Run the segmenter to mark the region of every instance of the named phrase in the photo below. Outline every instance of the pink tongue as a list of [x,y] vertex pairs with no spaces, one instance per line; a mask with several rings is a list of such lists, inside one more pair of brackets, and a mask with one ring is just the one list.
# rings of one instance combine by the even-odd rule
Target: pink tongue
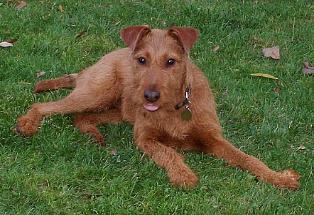
[[152,103],[146,103],[148,104],[144,104],[144,108],[147,110],[152,112],[157,110],[159,107],[156,105]]

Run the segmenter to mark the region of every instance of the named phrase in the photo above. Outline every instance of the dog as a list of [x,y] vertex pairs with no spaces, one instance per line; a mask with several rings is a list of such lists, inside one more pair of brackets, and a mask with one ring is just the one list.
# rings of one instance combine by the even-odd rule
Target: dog
[[131,26],[121,30],[120,35],[127,47],[109,53],[103,57],[95,64],[85,69],[79,73],[67,75],[56,79],[40,81],[35,87],[35,93],[62,88],[75,88],[68,96],[60,100],[51,102],[33,104],[28,112],[17,120],[16,131],[22,135],[27,136],[33,135],[38,129],[43,117],[55,114],[74,114],[74,124],[81,132],[92,135],[100,145],[104,145],[104,138],[97,128],[98,124],[126,121],[134,125],[134,139],[137,147],[160,167],[165,169],[171,183],[176,186],[187,188],[196,186],[198,182],[198,177],[184,162],[183,158],[176,150],[189,150],[201,152],[226,160],[229,165],[246,170],[255,175],[257,179],[281,188],[297,189],[299,185],[299,174],[293,170],[275,171],[267,167],[263,162],[252,156],[246,154],[235,147],[223,137],[222,129],[217,116],[214,99],[207,79],[198,67],[194,65],[189,57],[189,52],[198,38],[199,30],[188,27],[172,27],[164,30],[158,29],[152,29],[148,26]]

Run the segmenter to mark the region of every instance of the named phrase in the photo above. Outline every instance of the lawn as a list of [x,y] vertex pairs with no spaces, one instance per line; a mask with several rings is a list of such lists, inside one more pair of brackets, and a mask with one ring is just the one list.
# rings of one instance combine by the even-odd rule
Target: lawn
[[[314,4],[312,0],[242,1],[238,0],[230,1],[158,0],[133,1],[73,0],[27,0],[27,6],[19,10],[14,7],[15,1],[0,1],[0,42],[9,39],[17,39],[12,48],[0,48],[0,214],[290,214],[314,214],[314,182],[313,177],[314,159],[314,128],[314,77],[302,73],[303,62],[307,61],[314,65]],[[256,156],[276,170],[293,168],[302,174],[300,190],[296,191],[275,188],[268,184],[256,181],[254,177],[245,172],[229,167],[222,161],[203,154],[183,153],[187,162],[200,178],[199,186],[191,190],[179,189],[171,186],[164,171],[160,169],[133,146],[132,127],[127,124],[101,126],[101,131],[106,134],[107,148],[99,147],[88,137],[79,133],[73,126],[71,116],[55,116],[45,119],[39,132],[31,138],[22,138],[12,132],[17,117],[26,112],[32,103],[59,99],[69,93],[65,90],[37,95],[33,93],[33,87],[37,80],[53,78],[63,74],[76,72],[94,63],[104,54],[124,46],[118,34],[121,28],[136,24],[148,24],[156,28],[164,28],[171,25],[192,26],[199,29],[201,33],[198,43],[191,51],[191,57],[207,76],[215,94],[219,115],[226,137],[243,151]],[[281,60],[274,60],[263,57],[261,53],[263,47],[280,46]],[[270,73],[280,81],[251,76],[250,73]],[[46,72],[42,77],[36,77],[39,71]],[[219,44],[219,51],[211,50]]]

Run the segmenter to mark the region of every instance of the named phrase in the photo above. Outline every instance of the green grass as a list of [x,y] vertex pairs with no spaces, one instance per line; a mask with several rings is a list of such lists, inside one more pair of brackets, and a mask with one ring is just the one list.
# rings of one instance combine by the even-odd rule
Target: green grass
[[[303,60],[314,64],[314,5],[312,0],[286,1],[282,0],[274,1],[187,1],[172,0],[146,1],[58,0],[27,1],[29,5],[18,12],[9,1],[0,0],[0,41],[14,38],[18,39],[13,48],[0,50],[0,214],[299,214],[314,214],[314,201],[313,158],[314,84],[313,77],[303,75],[301,69]],[[11,132],[17,117],[25,112],[33,102],[46,101],[60,98],[69,92],[65,90],[37,95],[32,93],[37,71],[45,71],[45,79],[56,77],[62,74],[78,71],[92,64],[104,54],[123,45],[119,37],[119,29],[134,24],[146,24],[161,28],[172,25],[193,26],[201,31],[200,39],[191,52],[191,56],[208,77],[216,97],[219,115],[227,138],[247,153],[257,156],[275,169],[294,168],[302,174],[300,191],[281,190],[261,182],[257,182],[248,173],[227,166],[224,162],[202,154],[184,153],[187,162],[200,178],[200,183],[195,189],[189,190],[178,189],[171,186],[164,171],[156,167],[154,163],[139,152],[132,142],[132,127],[126,124],[101,126],[101,131],[107,135],[107,148],[100,148],[90,139],[73,128],[70,116],[56,116],[46,119],[38,133],[30,138],[23,138]],[[261,48],[279,44],[281,51],[281,60],[275,61],[261,57]],[[269,73],[279,78],[281,82],[253,77],[248,74],[257,72]],[[75,39],[76,34],[84,30],[88,31],[81,38]],[[211,48],[217,44],[221,47],[217,53],[212,53]],[[272,92],[277,85],[281,89],[279,93]],[[64,12],[59,12],[58,5],[63,5]],[[112,149],[117,149],[117,156],[111,153]],[[297,149],[303,144],[304,150]]]

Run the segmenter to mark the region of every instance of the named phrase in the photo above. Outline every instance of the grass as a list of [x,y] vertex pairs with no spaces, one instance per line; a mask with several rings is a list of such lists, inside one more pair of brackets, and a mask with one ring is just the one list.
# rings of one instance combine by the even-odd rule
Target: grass
[[[16,10],[12,2],[0,0],[0,41],[12,38],[18,39],[13,48],[0,50],[0,214],[314,214],[313,147],[313,124],[314,116],[313,77],[303,75],[301,71],[302,62],[308,61],[314,65],[314,4],[311,0],[287,1],[211,1],[147,0],[143,1],[59,0],[27,1],[28,5],[21,10]],[[56,77],[62,74],[78,71],[93,63],[104,54],[123,45],[118,35],[120,28],[135,24],[146,24],[161,28],[172,25],[193,26],[201,30],[200,38],[190,55],[208,77],[215,92],[219,115],[227,138],[243,150],[258,157],[275,169],[293,168],[301,173],[301,188],[297,191],[281,190],[261,182],[257,182],[248,173],[226,166],[224,162],[202,154],[184,153],[187,162],[200,178],[200,184],[193,190],[176,189],[170,185],[164,171],[158,168],[138,151],[132,142],[132,127],[126,124],[101,126],[101,131],[107,135],[107,148],[100,148],[87,137],[79,133],[72,125],[70,116],[54,116],[45,120],[39,132],[31,138],[23,138],[12,133],[17,117],[25,112],[32,103],[58,99],[67,94],[66,90],[36,95],[32,93],[37,71],[45,71],[45,79]],[[261,57],[261,48],[280,45],[281,60],[275,61]],[[279,78],[280,82],[249,76],[257,72],[269,73]],[[217,44],[221,48],[216,54],[210,50]],[[76,40],[75,35],[84,30],[86,34]],[[276,87],[280,87],[279,93],[272,91]],[[63,6],[64,11],[60,12],[59,5]],[[112,150],[118,150],[114,156]]]

